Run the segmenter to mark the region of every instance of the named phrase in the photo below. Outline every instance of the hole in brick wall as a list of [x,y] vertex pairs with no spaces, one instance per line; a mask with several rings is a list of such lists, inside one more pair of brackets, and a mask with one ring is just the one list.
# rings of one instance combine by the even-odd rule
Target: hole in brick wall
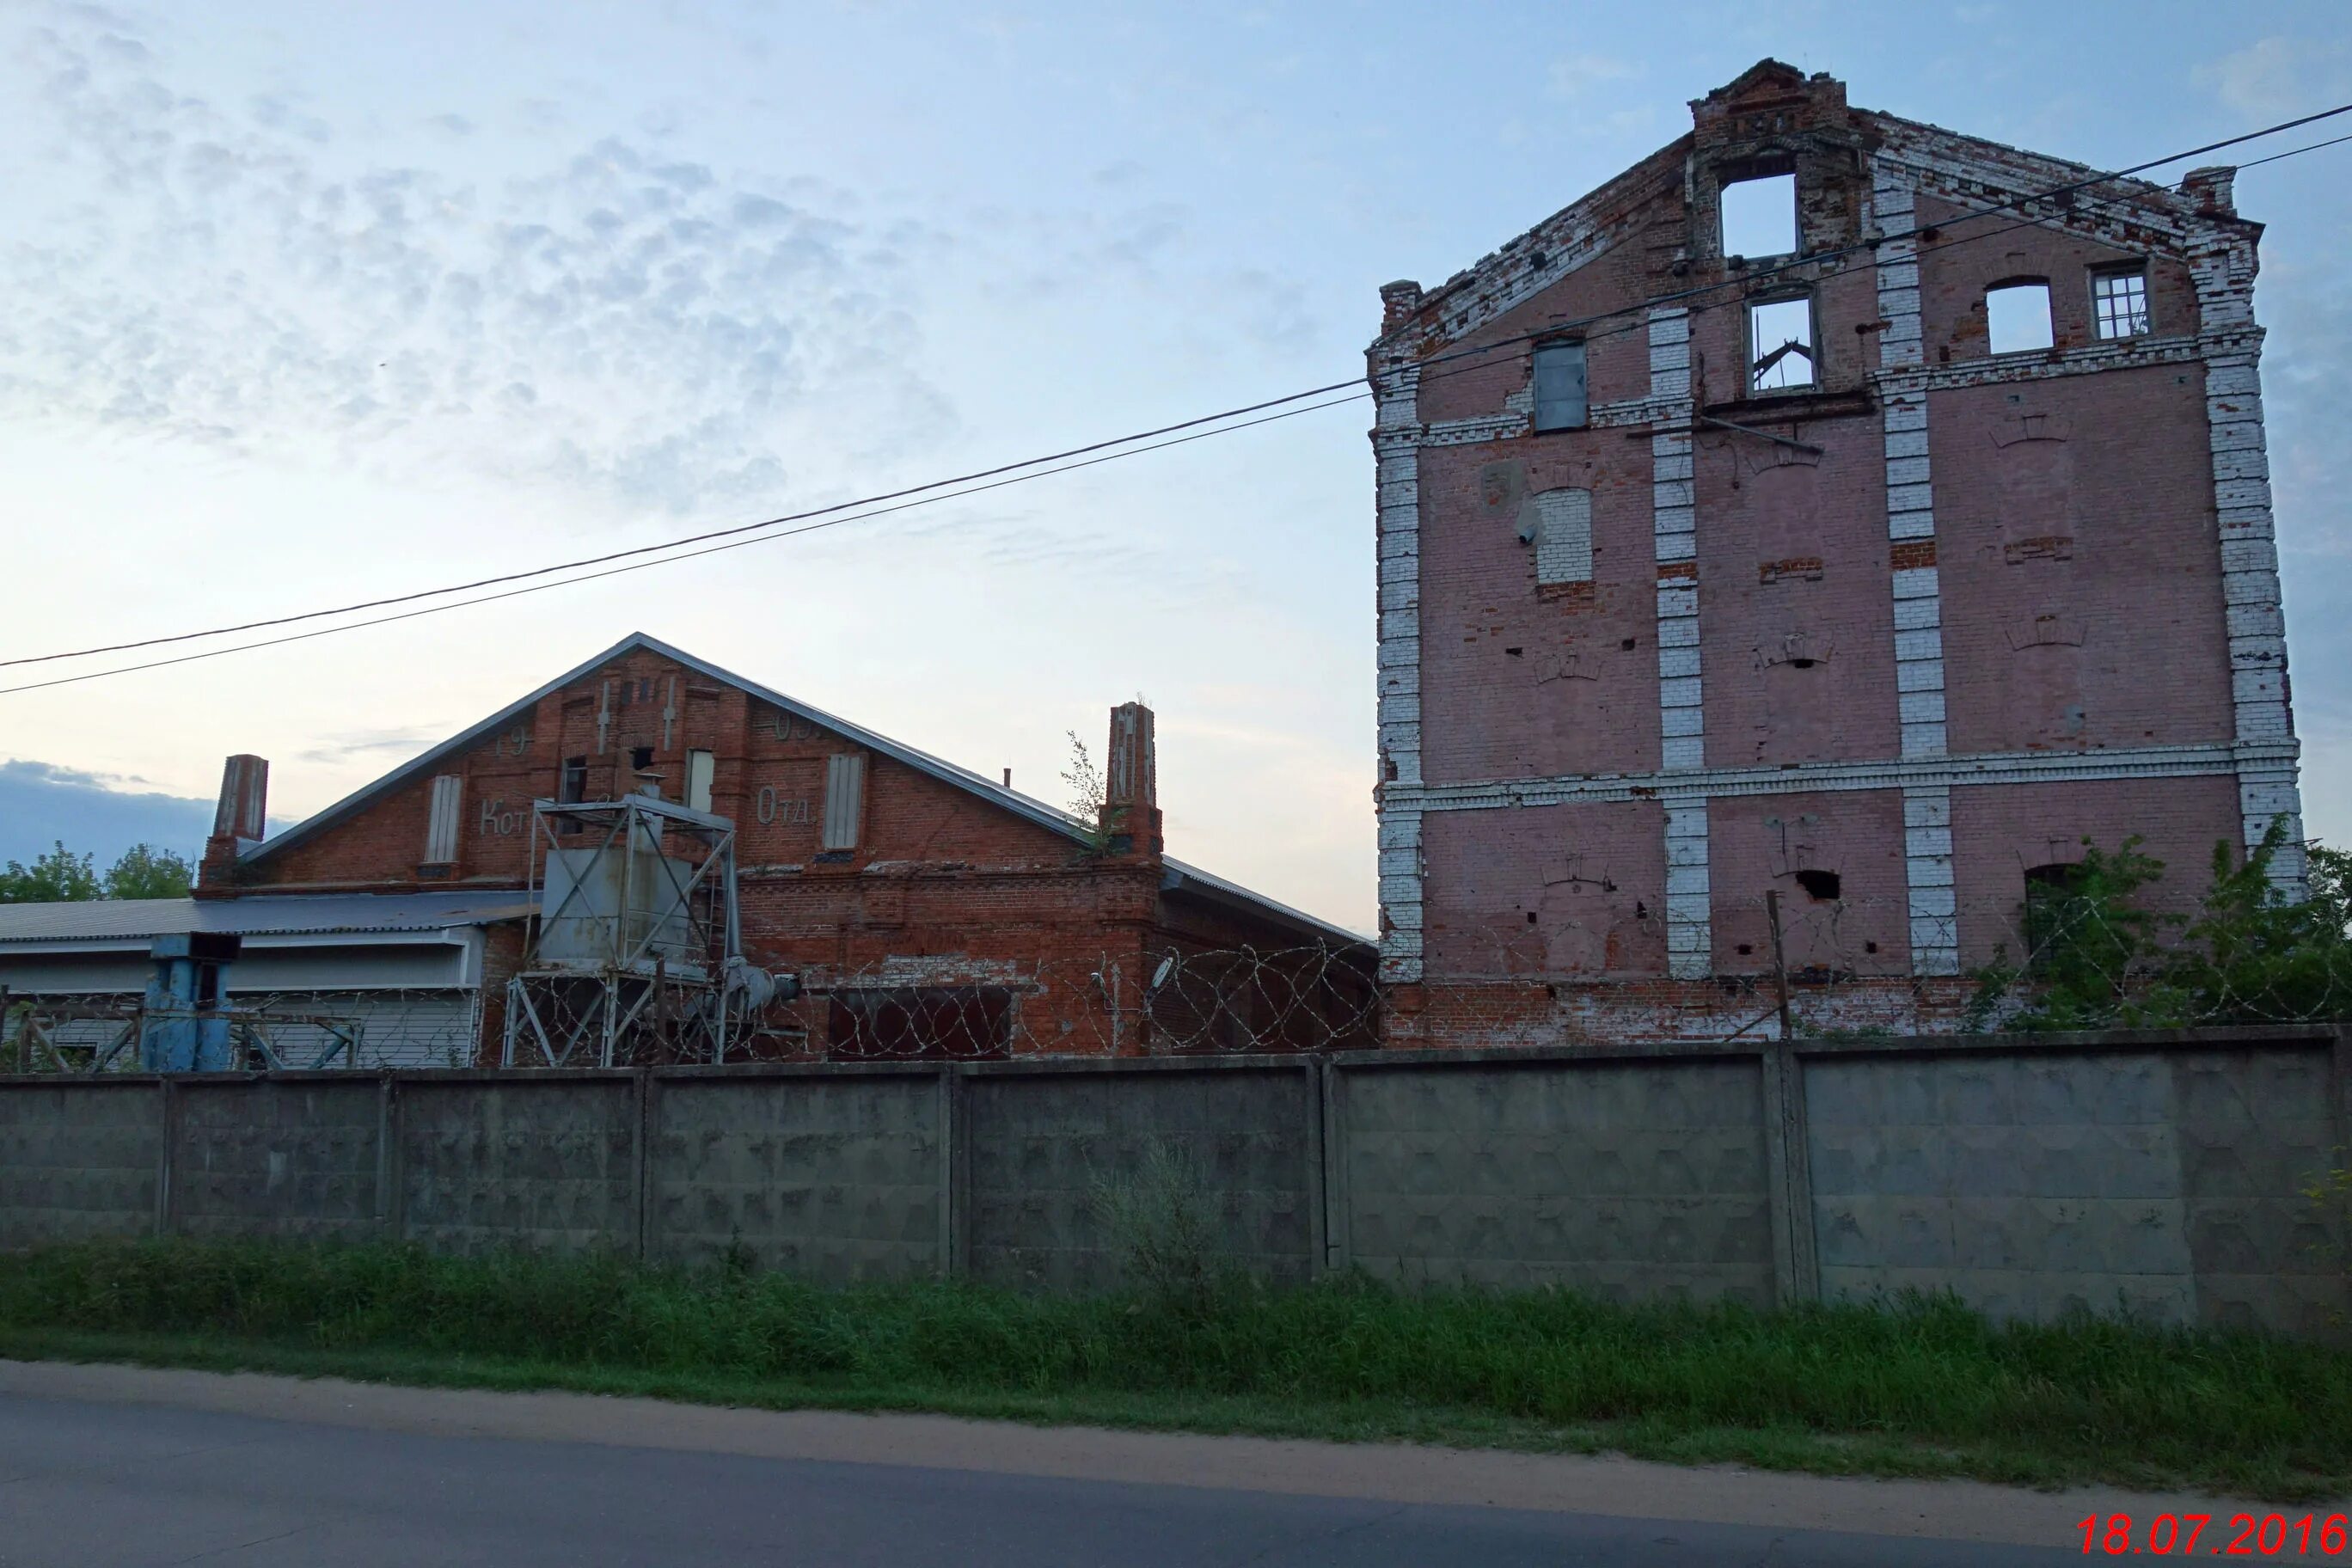
[[1792,658],[1788,661],[1791,668],[1801,669],[1810,668],[1815,666],[1816,660],[1811,658]]
[[1523,648],[1516,647],[1505,648],[1507,655],[1516,658],[1523,656]]
[[1626,651],[1633,651],[1637,646],[1636,639],[1629,637],[1621,640],[1621,649]]
[[1985,298],[1990,353],[1997,354],[2048,350],[2055,343],[2047,280],[2021,279],[1989,288]]
[[1816,383],[1811,300],[1808,297],[1752,303],[1749,309],[1750,347],[1750,389],[1759,393],[1811,386]]
[[1816,901],[1834,901],[1840,897],[1842,882],[1838,873],[1816,869],[1804,869],[1795,872],[1794,879],[1801,889]]
[[1864,945],[1866,953],[1875,953],[1879,951],[1878,944],[1874,941],[1866,941]]
[[1751,943],[1739,943],[1737,947],[1738,953],[1744,956],[1752,954],[1753,948]]
[[1536,911],[1530,910],[1526,913],[1527,923],[1535,924],[1538,921],[1538,916]]
[[644,770],[651,767],[654,760],[654,749],[650,746],[639,746],[633,749],[631,752],[631,765],[634,770]]
[[1794,174],[1776,174],[1725,184],[1721,193],[1721,226],[1722,252],[1726,257],[1765,258],[1791,254],[1799,248],[1797,184]]

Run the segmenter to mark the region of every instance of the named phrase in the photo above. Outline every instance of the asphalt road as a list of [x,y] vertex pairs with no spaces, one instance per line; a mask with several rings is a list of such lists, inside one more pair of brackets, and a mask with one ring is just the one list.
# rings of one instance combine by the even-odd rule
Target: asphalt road
[[2080,1560],[2074,1551],[1483,1507],[1457,1507],[911,1466],[768,1458],[591,1443],[453,1436],[134,1403],[76,1401],[0,1394],[0,1563],[11,1568],[194,1563],[222,1565],[625,1564],[666,1568],[729,1564],[1189,1565],[1514,1568],[1517,1564],[1668,1565],[2025,1565]]

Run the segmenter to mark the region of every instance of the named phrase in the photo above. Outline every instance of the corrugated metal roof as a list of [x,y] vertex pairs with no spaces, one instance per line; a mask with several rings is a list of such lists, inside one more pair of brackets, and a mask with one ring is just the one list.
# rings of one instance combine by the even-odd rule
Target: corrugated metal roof
[[[549,695],[631,651],[643,648],[670,659],[941,781],[982,797],[1080,844],[1091,843],[1091,826],[1052,805],[1006,788],[994,779],[926,753],[809,705],[638,632],[454,737],[279,835],[245,850],[238,858],[250,863],[304,841],[349,816],[377,797],[424,774],[444,760],[503,730]],[[1306,928],[1318,936],[1353,944],[1369,942],[1367,936],[1307,914],[1171,858],[1162,858],[1165,868],[1183,878],[1249,905],[1283,923]]]
[[0,942],[113,942],[198,931],[233,932],[246,935],[427,931],[524,917],[532,909],[523,894],[510,889],[415,894],[256,896],[213,900],[186,899],[0,904]]

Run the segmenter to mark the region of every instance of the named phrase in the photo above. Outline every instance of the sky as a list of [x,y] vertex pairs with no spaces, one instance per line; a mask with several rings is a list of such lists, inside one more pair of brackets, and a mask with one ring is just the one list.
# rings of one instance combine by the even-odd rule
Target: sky
[[[254,0],[138,10],[0,0],[0,142],[13,153],[0,233],[0,658],[211,626],[436,585],[877,493],[1360,375],[1386,279],[1439,282],[1687,129],[1687,103],[1768,55],[1844,78],[1854,103],[2113,168],[2352,100],[2352,7],[2340,5],[1073,5],[442,2],[342,7]],[[1055,799],[1074,730],[1099,753],[1109,707],[1139,695],[1156,709],[1171,852],[1359,930],[1374,924],[1372,474],[1360,401],[1063,476],[592,584],[225,658],[0,698],[0,861],[66,840],[107,860],[139,837],[195,850],[226,752],[269,756],[274,821],[296,821],[637,629],[908,742]],[[2239,208],[2267,224],[2258,298],[2308,825],[2318,837],[2352,842],[2352,447],[2329,412],[2352,405],[2351,143],[2246,172]],[[2314,127],[2238,157],[2344,133]]]

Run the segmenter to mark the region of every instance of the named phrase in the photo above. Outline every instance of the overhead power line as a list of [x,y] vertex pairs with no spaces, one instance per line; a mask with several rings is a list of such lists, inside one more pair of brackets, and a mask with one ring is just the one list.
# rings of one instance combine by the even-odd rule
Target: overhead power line
[[[0,689],[1,695],[71,684],[257,649],[522,595],[868,519],[1059,474],[1360,400],[1369,395],[1360,375],[1150,429],[852,500],[647,544],[424,590],[215,627],[0,660],[0,668],[53,662],[222,637],[436,599],[446,603],[309,631]],[[1730,290],[1745,295],[1765,279],[1802,269],[1820,280],[1861,269],[1864,264],[1815,272],[1823,263],[1874,251],[1878,247],[2060,198],[2140,173],[2351,112],[2348,103],[2142,163],[1889,233],[1570,321],[1430,356],[1418,362],[1426,381],[1485,367],[1474,364],[1430,375],[1427,367],[1477,359],[1535,339],[1575,331],[1622,318],[1626,323],[1587,339],[1638,330],[1654,309]],[[1919,251],[1927,254],[2051,221],[2030,216],[1996,230],[1928,241]],[[2251,168],[2352,141],[2340,136],[2241,164]],[[459,599],[450,596],[544,578],[530,586]],[[1349,394],[1306,406],[1287,406],[1343,391]]]

